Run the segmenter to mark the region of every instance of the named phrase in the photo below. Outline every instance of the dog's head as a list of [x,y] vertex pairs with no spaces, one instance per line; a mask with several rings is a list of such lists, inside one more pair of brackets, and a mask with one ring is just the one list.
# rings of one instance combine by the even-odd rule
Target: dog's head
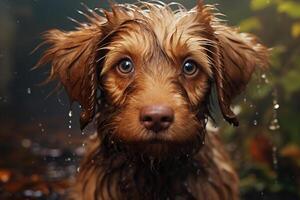
[[203,142],[205,125],[205,120],[209,113],[208,106],[208,99],[214,84],[216,89],[220,108],[225,119],[230,123],[237,126],[238,122],[230,108],[231,100],[244,89],[250,78],[256,66],[265,66],[267,62],[267,49],[258,42],[255,37],[238,31],[225,25],[215,17],[213,6],[203,5],[200,0],[198,5],[191,10],[187,10],[179,5],[177,11],[172,11],[171,6],[158,3],[140,3],[140,5],[118,4],[112,4],[112,11],[103,11],[99,14],[88,9],[88,14],[84,14],[90,22],[81,25],[74,31],[64,32],[57,30],[52,30],[46,33],[45,42],[51,45],[42,58],[39,65],[52,61],[50,80],[58,78],[66,90],[72,101],[77,101],[82,105],[81,122],[82,128],[93,119],[95,114],[99,113],[99,128],[114,141],[116,140],[125,144],[130,144],[146,153],[170,152],[170,146],[177,147],[172,149],[180,149],[179,145],[188,147],[195,142]]

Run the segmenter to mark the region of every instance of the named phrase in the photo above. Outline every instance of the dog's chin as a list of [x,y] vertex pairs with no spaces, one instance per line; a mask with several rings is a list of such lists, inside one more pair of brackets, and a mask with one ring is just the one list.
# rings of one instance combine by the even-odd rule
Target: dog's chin
[[182,142],[163,139],[157,138],[152,138],[145,140],[141,141],[137,141],[128,143],[127,148],[128,146],[128,150],[136,155],[138,155],[160,159],[160,160],[167,159],[171,157],[173,158],[180,157],[183,155],[187,155],[192,153],[195,149],[196,147],[195,140],[185,141]]

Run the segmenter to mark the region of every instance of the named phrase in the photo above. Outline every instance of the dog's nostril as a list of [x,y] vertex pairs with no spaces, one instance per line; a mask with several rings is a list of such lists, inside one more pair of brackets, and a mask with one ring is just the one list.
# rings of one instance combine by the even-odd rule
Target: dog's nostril
[[142,119],[143,122],[151,122],[153,120],[151,116],[144,116]]
[[172,117],[168,116],[164,116],[161,118],[161,122],[172,122],[173,121]]
[[140,120],[143,125],[146,129],[151,130],[157,133],[164,130],[168,129],[173,122],[174,120],[174,113],[173,109],[167,106],[157,105],[150,105],[152,106],[147,106],[142,108],[140,112]]

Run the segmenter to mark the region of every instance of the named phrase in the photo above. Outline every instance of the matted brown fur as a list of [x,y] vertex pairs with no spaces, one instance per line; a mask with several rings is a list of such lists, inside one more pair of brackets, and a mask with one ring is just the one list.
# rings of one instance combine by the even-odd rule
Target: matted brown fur
[[[237,126],[238,122],[230,107],[232,99],[244,90],[255,68],[266,66],[268,51],[254,36],[240,32],[233,28],[229,27],[216,17],[218,13],[213,5],[204,5],[200,0],[195,8],[188,10],[178,4],[165,4],[161,2],[130,4],[111,4],[111,11],[87,9],[87,15],[88,23],[78,23],[77,30],[65,32],[58,30],[50,30],[45,35],[45,43],[51,45],[38,64],[38,66],[51,61],[52,65],[49,81],[58,78],[72,101],[77,101],[82,105],[81,122],[82,129],[95,118],[98,130],[96,137],[91,140],[89,149],[83,162],[75,185],[69,197],[76,200],[117,199],[186,199],[209,200],[239,200],[238,178],[216,134],[206,132],[206,124],[209,115],[209,101],[211,90],[216,89],[220,108],[225,119],[230,123]],[[167,105],[174,110],[175,119],[170,128],[159,134],[154,134],[141,125],[139,118],[140,111],[144,106],[156,104]],[[117,68],[123,59],[128,59],[134,64],[134,72],[125,75],[119,72]],[[182,65],[187,60],[192,60],[197,66],[197,74],[188,77],[182,70]]]

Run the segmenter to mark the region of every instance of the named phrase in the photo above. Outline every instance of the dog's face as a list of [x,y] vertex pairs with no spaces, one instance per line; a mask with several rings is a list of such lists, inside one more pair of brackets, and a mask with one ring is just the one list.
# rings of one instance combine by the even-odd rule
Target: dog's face
[[[179,25],[180,21],[176,23],[172,22],[175,18],[170,18],[168,22],[164,22],[157,28],[158,23],[154,23],[148,20],[129,21],[112,36],[111,41],[104,49],[108,50],[103,61],[103,67],[100,76],[100,84],[102,88],[109,106],[118,109],[118,114],[111,119],[115,129],[113,132],[114,136],[126,143],[138,145],[142,143],[153,151],[163,148],[161,145],[173,144],[188,143],[199,139],[196,138],[203,133],[199,130],[201,126],[197,117],[197,115],[204,101],[209,88],[209,80],[212,74],[210,67],[208,54],[206,53],[209,42],[205,36],[200,34],[202,26],[192,29],[191,24]],[[199,30],[199,34],[195,33]],[[178,27],[177,31],[174,29]]]
[[231,99],[241,92],[247,84],[256,65],[265,65],[267,61],[267,50],[251,36],[246,34],[241,34],[219,22],[212,11],[213,7],[200,4],[190,11],[181,8],[175,12],[167,5],[141,3],[141,6],[125,5],[112,5],[112,12],[103,11],[103,17],[90,10],[89,24],[82,25],[75,31],[66,33],[57,30],[49,31],[46,36],[46,41],[52,45],[41,60],[41,64],[52,60],[52,69],[50,79],[59,77],[72,100],[78,101],[82,105],[83,109],[81,120],[83,127],[92,120],[97,106],[96,90],[101,90],[101,104],[97,110],[105,120],[100,123],[100,130],[109,129],[109,137],[125,144],[129,144],[139,151],[153,155],[173,152],[184,147],[190,147],[203,142],[205,125],[204,121],[208,113],[208,101],[212,84],[216,85],[221,110],[225,119],[234,125],[238,123],[230,108]]

